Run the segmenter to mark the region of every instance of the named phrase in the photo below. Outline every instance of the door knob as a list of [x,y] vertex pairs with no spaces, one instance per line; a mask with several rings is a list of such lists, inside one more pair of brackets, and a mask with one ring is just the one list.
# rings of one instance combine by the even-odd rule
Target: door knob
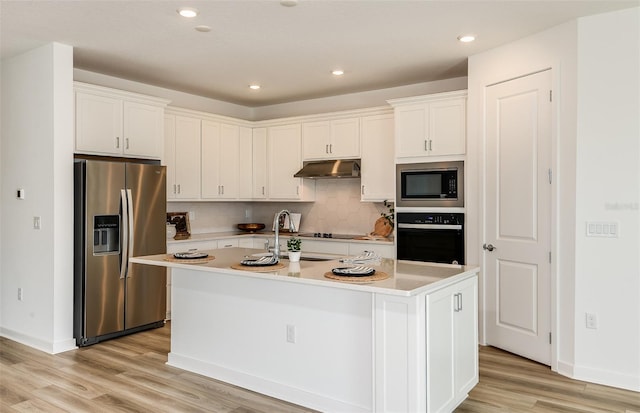
[[490,252],[497,248],[495,247],[491,244],[483,244],[482,248],[485,250],[489,251]]

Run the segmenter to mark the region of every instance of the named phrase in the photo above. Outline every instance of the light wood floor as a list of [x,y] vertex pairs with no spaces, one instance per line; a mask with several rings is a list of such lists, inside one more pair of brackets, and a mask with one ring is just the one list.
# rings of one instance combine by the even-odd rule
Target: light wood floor
[[[310,410],[232,386],[169,366],[165,364],[170,345],[170,326],[117,339],[57,355],[49,355],[0,337],[0,412],[172,412],[261,413],[302,413]],[[497,412],[611,412],[640,413],[640,393],[627,391],[571,380],[551,372],[549,368],[496,349],[482,347],[480,353],[480,382],[456,412],[492,413]]]

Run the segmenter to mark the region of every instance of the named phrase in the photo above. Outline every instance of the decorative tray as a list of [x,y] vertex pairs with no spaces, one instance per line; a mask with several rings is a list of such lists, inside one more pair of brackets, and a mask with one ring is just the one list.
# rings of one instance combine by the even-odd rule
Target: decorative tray
[[370,267],[362,266],[357,266],[355,267],[344,267],[336,268],[332,269],[332,273],[335,275],[353,277],[359,277],[370,276],[374,274],[376,270]]
[[278,257],[271,255],[270,256],[266,256],[255,259],[246,259],[239,262],[243,265],[248,266],[270,266],[278,264],[278,261],[279,263]]
[[175,253],[173,254],[174,258],[179,259],[196,259],[207,258],[209,254],[200,252],[189,251],[187,252],[181,252]]

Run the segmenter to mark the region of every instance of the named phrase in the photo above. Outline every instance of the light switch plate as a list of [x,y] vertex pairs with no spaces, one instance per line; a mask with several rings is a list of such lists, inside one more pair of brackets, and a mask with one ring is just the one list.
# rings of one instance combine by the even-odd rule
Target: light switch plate
[[586,235],[589,237],[600,237],[617,238],[618,236],[619,227],[617,222],[600,222],[588,221],[586,224]]

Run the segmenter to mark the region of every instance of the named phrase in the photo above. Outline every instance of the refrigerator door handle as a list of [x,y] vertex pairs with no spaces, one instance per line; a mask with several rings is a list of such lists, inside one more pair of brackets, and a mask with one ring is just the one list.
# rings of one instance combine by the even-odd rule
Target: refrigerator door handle
[[120,269],[120,279],[124,279],[126,275],[127,268],[128,262],[128,252],[129,248],[128,245],[129,239],[128,216],[129,218],[128,207],[127,194],[125,189],[121,189],[121,198],[122,220],[120,224],[121,227],[122,237],[121,264]]
[[127,227],[128,238],[127,261],[127,278],[130,271],[130,260],[133,256],[134,242],[134,225],[133,221],[134,219],[133,202],[131,189],[126,189],[127,199],[128,218]]

